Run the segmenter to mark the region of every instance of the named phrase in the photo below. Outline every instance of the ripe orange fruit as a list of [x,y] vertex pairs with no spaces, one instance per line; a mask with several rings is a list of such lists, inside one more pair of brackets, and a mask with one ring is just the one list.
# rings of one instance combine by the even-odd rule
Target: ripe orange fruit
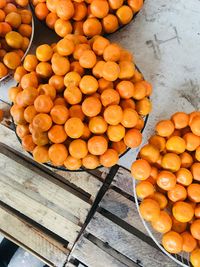
[[105,120],[102,118],[104,117],[98,116],[91,118],[89,122],[89,128],[92,133],[97,134],[102,134],[106,132],[107,128],[107,124]]
[[133,97],[134,95],[134,86],[132,82],[128,81],[122,81],[118,83],[116,88],[121,98],[125,99],[129,99]]
[[165,138],[157,135],[154,135],[150,137],[149,142],[149,143],[158,149],[159,149],[160,152],[164,151],[166,145],[166,141]]
[[24,75],[21,79],[20,84],[23,89],[26,89],[28,87],[32,87],[37,88],[38,86],[38,79],[35,72],[30,72],[32,73],[28,73]]
[[58,16],[59,17],[64,20],[68,20],[71,19],[74,14],[74,6],[72,2],[73,1],[67,0],[60,0],[58,4],[56,6],[56,12]]
[[59,124],[65,124],[65,123],[69,117],[69,112],[67,108],[63,105],[54,105],[54,106],[51,110],[50,114],[52,119],[54,123]]
[[108,147],[108,143],[105,137],[101,136],[95,136],[91,137],[88,141],[88,150],[91,154],[96,155],[101,155],[105,153]]
[[130,108],[125,108],[123,111],[123,115],[122,120],[121,122],[124,127],[129,128],[133,128],[137,123],[139,118],[138,114],[134,109]]
[[109,44],[110,43],[109,40],[101,36],[98,36],[94,41],[92,47],[93,50],[98,56],[103,55],[105,49]]
[[176,129],[182,129],[188,126],[189,122],[189,115],[183,112],[178,112],[174,114],[171,118],[171,119],[174,124]]
[[80,65],[84,68],[89,69],[94,67],[96,63],[96,59],[97,61],[95,53],[91,50],[85,50],[80,57],[79,60]]
[[164,121],[159,121],[161,122],[157,123],[156,128],[157,134],[163,137],[167,137],[171,135],[174,131],[175,128],[173,123],[169,120],[162,120]]
[[190,200],[196,203],[199,203],[200,201],[200,185],[196,183],[193,183],[189,185],[187,189],[188,197]]
[[33,122],[33,127],[38,130],[43,132],[47,131],[51,128],[52,124],[52,120],[50,116],[44,113],[39,113],[41,114],[37,114],[34,118],[32,124]]
[[29,129],[32,134],[33,141],[36,145],[40,146],[44,146],[48,144],[49,143],[48,134],[47,132],[42,132],[36,129],[36,131],[33,127],[33,129],[30,129],[30,126],[33,124],[30,124],[29,127]]
[[190,132],[188,133],[186,133],[183,137],[184,141],[185,139],[186,145],[186,149],[189,151],[195,151],[200,144],[200,137]]
[[101,95],[101,99],[102,105],[106,107],[110,105],[118,105],[120,101],[120,97],[118,92],[115,90],[111,88],[108,88],[103,91]]
[[117,80],[118,76],[119,78],[120,70],[119,65],[117,63],[110,61],[109,61],[105,63],[102,71],[102,75],[104,79],[109,81],[113,81]]
[[88,18],[88,20],[87,18],[83,24],[83,29],[84,35],[89,36],[87,37],[92,37],[96,35],[100,35],[102,31],[102,26],[100,22],[97,18]]
[[1,78],[5,77],[8,73],[8,70],[6,66],[1,62],[0,63],[0,78]]
[[138,180],[146,180],[150,175],[151,171],[151,167],[149,163],[145,160],[143,159],[139,159],[132,163],[131,169],[131,173],[134,178]]
[[170,231],[172,227],[172,220],[168,213],[165,211],[161,211],[159,217],[157,219],[153,220],[151,224],[152,224],[152,226],[157,232],[165,234],[166,233]]
[[73,53],[73,52],[75,48],[74,42],[72,40],[65,38],[63,39],[62,39],[57,43],[56,48],[58,53],[62,56],[68,56]]
[[107,131],[107,135],[110,141],[117,142],[121,141],[124,138],[125,134],[125,128],[120,124],[116,125],[109,125]]
[[116,151],[113,149],[108,149],[104,154],[100,155],[100,162],[103,166],[108,168],[113,166],[118,163],[119,157],[117,151]]
[[27,107],[26,108],[24,111],[24,117],[27,122],[30,123],[32,122],[34,117],[36,116],[37,112],[34,106],[35,105],[31,105]]
[[37,112],[42,113],[49,113],[51,110],[53,106],[53,102],[51,98],[49,96],[45,95],[40,95],[35,99],[34,103],[34,106]]
[[47,15],[48,15],[49,11],[46,5],[46,3],[38,3],[35,8],[35,14],[38,19],[42,20],[46,19]]
[[164,169],[169,170],[173,172],[175,172],[179,170],[181,166],[181,162],[180,158],[177,154],[173,153],[167,153],[163,155],[162,159],[161,164]]
[[71,156],[77,159],[80,159],[85,158],[88,153],[88,150],[86,142],[80,139],[75,139],[77,140],[74,140],[70,143],[69,148],[69,152]]
[[107,107],[106,108],[103,115],[104,115],[104,118],[107,123],[111,125],[116,125],[120,123],[122,121],[123,117],[123,113],[122,108],[118,105],[111,105]]
[[199,267],[200,265],[200,249],[198,248],[196,249],[195,250],[191,252],[190,259],[190,261],[194,267]]
[[52,145],[51,145],[48,152],[49,158],[53,164],[53,165],[58,166],[62,166],[65,160],[67,159],[68,153],[66,146],[63,144],[54,144]]
[[123,140],[116,142],[112,142],[111,147],[118,152],[119,155],[125,152],[127,148]]
[[191,170],[193,177],[194,180],[199,181],[200,181],[200,163],[197,162],[195,163],[191,166]]
[[103,52],[103,57],[105,61],[117,61],[115,62],[119,61],[121,54],[121,50],[119,46],[120,45],[114,44],[108,44],[105,48]]
[[69,155],[65,161],[64,162],[64,166],[69,170],[77,170],[81,167],[82,163],[80,159],[77,159]]
[[74,105],[80,103],[82,99],[82,94],[81,90],[77,87],[75,86],[71,86],[73,87],[69,87],[65,89],[64,93],[64,97],[69,104]]
[[160,214],[160,209],[159,205],[155,200],[151,199],[144,199],[141,203],[139,208],[141,216],[147,221],[154,221],[158,219]]
[[162,238],[162,244],[165,249],[170,253],[180,253],[182,251],[183,243],[183,239],[181,235],[173,231],[171,231],[169,232],[164,234]]
[[178,153],[176,154],[180,154],[184,152],[186,148],[186,144],[184,139],[178,136],[173,136],[169,138],[166,143],[166,149],[171,152]]
[[128,6],[126,5],[121,6],[117,11],[116,14],[121,24],[127,24],[131,21],[133,17],[133,13],[132,9]]
[[187,222],[191,221],[194,215],[194,209],[190,204],[185,202],[179,201],[180,202],[176,202],[173,206],[172,211],[174,217],[179,221],[185,223],[183,222]]
[[98,98],[90,96],[90,97],[85,98],[85,99],[82,104],[82,110],[85,115],[89,117],[93,117],[98,115],[100,113],[102,106],[100,100]]
[[187,192],[184,186],[177,184],[176,183],[175,187],[167,192],[168,198],[173,202],[182,201],[186,199],[187,197]]
[[40,163],[45,163],[49,161],[48,148],[45,146],[36,146],[33,151],[33,156],[34,160]]
[[19,125],[21,124],[17,125],[16,130],[16,132],[19,138],[21,139],[27,135],[30,134],[28,125]]
[[165,209],[167,207],[168,201],[165,195],[159,192],[154,192],[154,194],[148,197],[154,200],[159,204],[160,208],[161,209]]
[[36,69],[38,62],[37,57],[34,55],[27,55],[24,60],[23,65],[24,69],[29,72],[34,71]]
[[200,220],[198,219],[193,222],[192,223],[190,229],[192,235],[195,239],[200,240]]
[[176,177],[172,172],[166,171],[162,171],[158,174],[157,181],[157,185],[161,188],[167,191],[171,190],[175,187],[176,183]]
[[26,135],[22,138],[22,145],[23,149],[29,152],[32,152],[36,146],[34,142],[33,143],[32,135],[30,134]]
[[3,59],[3,63],[10,69],[14,70],[15,69],[20,65],[21,61],[21,59],[19,55],[15,52],[10,52],[6,53],[6,54]]
[[178,183],[183,185],[185,186],[189,186],[192,182],[193,179],[192,174],[188,169],[184,168],[180,168],[177,172],[176,174],[177,180]]
[[140,157],[146,160],[151,163],[153,163],[157,162],[160,156],[160,153],[158,149],[150,144],[146,144],[148,145],[143,146],[141,150],[140,151]]
[[36,56],[38,60],[43,62],[48,61],[50,60],[53,54],[53,50],[52,50],[51,46],[48,45],[48,44],[45,44],[38,46],[36,50]]
[[192,167],[191,166],[193,162],[193,159],[191,155],[187,152],[185,152],[179,155],[181,160],[181,167],[186,168]]
[[200,114],[198,117],[198,115],[194,117],[190,123],[190,126],[191,130],[193,133],[194,134],[200,137]]
[[[64,80],[64,85],[67,87],[71,87],[76,86],[78,87],[81,80],[81,78],[80,74],[74,71],[70,71],[72,72],[69,72],[65,75]],[[80,88],[81,90],[81,85]]]
[[82,93],[87,94],[92,94],[96,92],[98,88],[98,82],[93,76],[89,75],[84,75],[82,78],[80,77],[81,78],[80,83],[79,85],[82,92]]
[[107,1],[101,0],[95,0],[91,2],[90,8],[92,15],[93,15],[98,18],[100,18],[100,19],[104,17],[108,14],[109,10],[109,5]]
[[82,160],[82,164],[85,168],[90,169],[94,169],[98,167],[100,163],[98,157],[94,155],[90,154],[86,155]]
[[80,118],[73,117],[73,118],[68,119],[65,124],[65,130],[68,136],[72,138],[77,138],[81,137],[84,131],[84,125]]
[[142,181],[136,185],[136,192],[138,197],[142,199],[145,198],[146,198],[150,196],[154,193],[154,187],[150,182],[146,181]]
[[71,33],[73,29],[72,30],[72,26],[70,22],[71,21],[67,21],[62,19],[57,19],[54,26],[54,29],[58,36],[59,35],[60,37],[64,37]]
[[54,125],[48,132],[48,137],[51,142],[57,144],[62,143],[67,139],[67,135],[63,126],[61,125]]
[[189,253],[193,251],[196,247],[197,246],[197,242],[194,238],[190,233],[186,231],[187,232],[183,232],[181,235],[183,239],[183,246],[182,250]]

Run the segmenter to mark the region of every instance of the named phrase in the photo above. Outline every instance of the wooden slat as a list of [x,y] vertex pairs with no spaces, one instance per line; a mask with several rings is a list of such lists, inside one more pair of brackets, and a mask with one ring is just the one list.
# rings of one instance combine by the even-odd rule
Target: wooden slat
[[0,232],[4,235],[9,239],[15,243],[29,251],[33,254],[41,259],[46,263],[51,266],[62,267],[67,258],[70,251],[64,247],[64,246],[49,236],[44,234],[32,225],[28,223],[8,210],[4,208],[0,207]]
[[87,232],[92,234],[104,242],[108,243],[110,246],[133,261],[134,262],[139,262],[141,266],[147,267],[151,266],[152,267],[165,266],[172,267],[176,266],[173,261],[171,261],[168,257],[163,254],[157,249],[151,246],[134,235],[125,230],[124,229],[108,219],[97,212],[94,217],[91,221],[86,229]]
[[133,182],[131,174],[129,171],[122,167],[120,167],[118,172],[113,181],[112,185],[117,187],[119,188],[126,193],[131,196],[133,196]]

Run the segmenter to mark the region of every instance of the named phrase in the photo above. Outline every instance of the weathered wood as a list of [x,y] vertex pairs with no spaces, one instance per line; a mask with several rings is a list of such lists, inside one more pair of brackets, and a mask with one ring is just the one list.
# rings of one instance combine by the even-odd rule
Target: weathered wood
[[108,243],[110,246],[136,263],[139,262],[141,266],[147,267],[151,266],[152,267],[163,266],[172,267],[176,266],[173,261],[172,261],[166,256],[157,249],[151,246],[134,235],[125,230],[124,229],[108,219],[97,212],[91,221],[86,229],[87,232],[90,233],[104,242]]
[[112,183],[112,185],[117,187],[121,190],[128,194],[128,195],[133,196],[133,182],[131,174],[128,170],[122,167],[120,167],[117,174],[114,179]]
[[15,243],[29,251],[33,254],[38,257],[50,266],[62,267],[68,256],[69,250],[63,246],[63,245],[56,241],[51,237],[42,232],[34,226],[28,223],[18,216],[10,211],[0,206],[0,231],[5,237],[9,239]]

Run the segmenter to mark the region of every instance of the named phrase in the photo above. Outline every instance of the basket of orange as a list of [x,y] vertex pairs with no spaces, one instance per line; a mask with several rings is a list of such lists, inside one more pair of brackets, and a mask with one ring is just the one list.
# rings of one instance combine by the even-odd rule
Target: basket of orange
[[23,148],[32,154],[35,160],[41,163],[46,163],[60,169],[66,170],[94,169],[100,166],[110,167],[116,164],[120,156],[130,148],[136,148],[141,144],[142,138],[141,132],[151,108],[150,96],[152,89],[151,85],[147,82],[136,68],[131,53],[118,45],[101,36],[96,36],[90,40],[83,36],[77,35],[69,35],[52,45],[45,44],[37,47],[35,55],[26,55],[23,64],[16,69],[14,76],[19,85],[10,89],[9,94],[10,99],[13,103],[11,114],[16,125],[16,132],[22,143]]
[[148,144],[144,145],[139,154],[139,159],[132,164],[131,171],[134,178],[134,189],[135,197],[138,209],[143,222],[148,232],[158,246],[181,266],[189,266],[200,267],[200,111],[190,113],[178,112],[173,115],[170,120],[163,120],[156,124],[156,134],[150,138]]
[[0,3],[0,82],[10,73],[8,72],[15,70],[21,63],[21,62],[27,53],[31,45],[33,37],[34,29],[34,25],[31,12],[28,7],[28,0],[14,0],[16,1],[1,0]]
[[90,38],[96,35],[108,34],[112,33],[116,31],[120,28],[128,24],[135,16],[139,12],[143,5],[143,0],[92,0],[47,0],[41,1],[35,0],[31,0],[36,17],[40,20],[45,22],[48,27],[54,30],[61,38],[71,33],[84,35]]

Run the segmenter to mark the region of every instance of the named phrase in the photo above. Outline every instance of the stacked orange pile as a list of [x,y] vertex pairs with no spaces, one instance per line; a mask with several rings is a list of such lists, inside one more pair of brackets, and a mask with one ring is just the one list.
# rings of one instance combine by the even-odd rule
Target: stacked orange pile
[[63,37],[70,33],[85,35],[91,37],[104,33],[112,33],[116,31],[120,26],[127,24],[131,21],[135,13],[141,9],[143,5],[143,0],[74,0],[32,0],[32,2],[35,7],[35,13],[38,19],[45,20],[49,28],[54,29],[59,36]]
[[135,148],[140,145],[142,138],[141,130],[144,125],[143,117],[151,112],[151,104],[148,98],[152,90],[151,85],[143,79],[142,75],[136,70],[131,54],[127,51],[103,37],[97,36],[88,41],[86,37],[77,35],[69,35],[52,46],[45,44],[38,47],[35,55],[26,56],[23,65],[17,68],[14,76],[19,86],[10,89],[9,94],[11,100],[14,104],[11,109],[11,113],[17,126],[17,134],[22,140],[22,144],[25,150],[32,152],[35,160],[42,163],[50,161],[57,166],[64,166],[71,170],[79,169],[81,165],[90,169],[96,168],[101,164],[106,167],[110,167],[117,163],[119,155],[125,151],[127,147]]
[[200,267],[200,249],[196,247],[200,245],[200,150],[200,112],[194,112],[189,115],[183,112],[179,112],[174,114],[170,120],[166,120],[159,122],[156,126],[156,134],[149,139],[149,143],[142,148],[139,155],[140,159],[133,163],[131,169],[134,179],[143,180],[136,185],[136,192],[138,196],[142,201],[140,205],[140,212],[142,217],[151,223],[152,227],[157,231],[163,234],[162,243],[165,249],[171,253],[178,253],[182,251],[191,253],[191,263],[196,267]]
[[1,0],[0,3],[0,78],[2,78],[8,74],[9,69],[13,70],[17,68],[21,64],[21,60],[24,55],[24,53],[27,49],[29,45],[30,39],[32,32],[32,25],[31,27],[32,19],[32,15],[30,11],[25,8],[28,4],[28,0],[16,0],[11,2],[7,0]]

